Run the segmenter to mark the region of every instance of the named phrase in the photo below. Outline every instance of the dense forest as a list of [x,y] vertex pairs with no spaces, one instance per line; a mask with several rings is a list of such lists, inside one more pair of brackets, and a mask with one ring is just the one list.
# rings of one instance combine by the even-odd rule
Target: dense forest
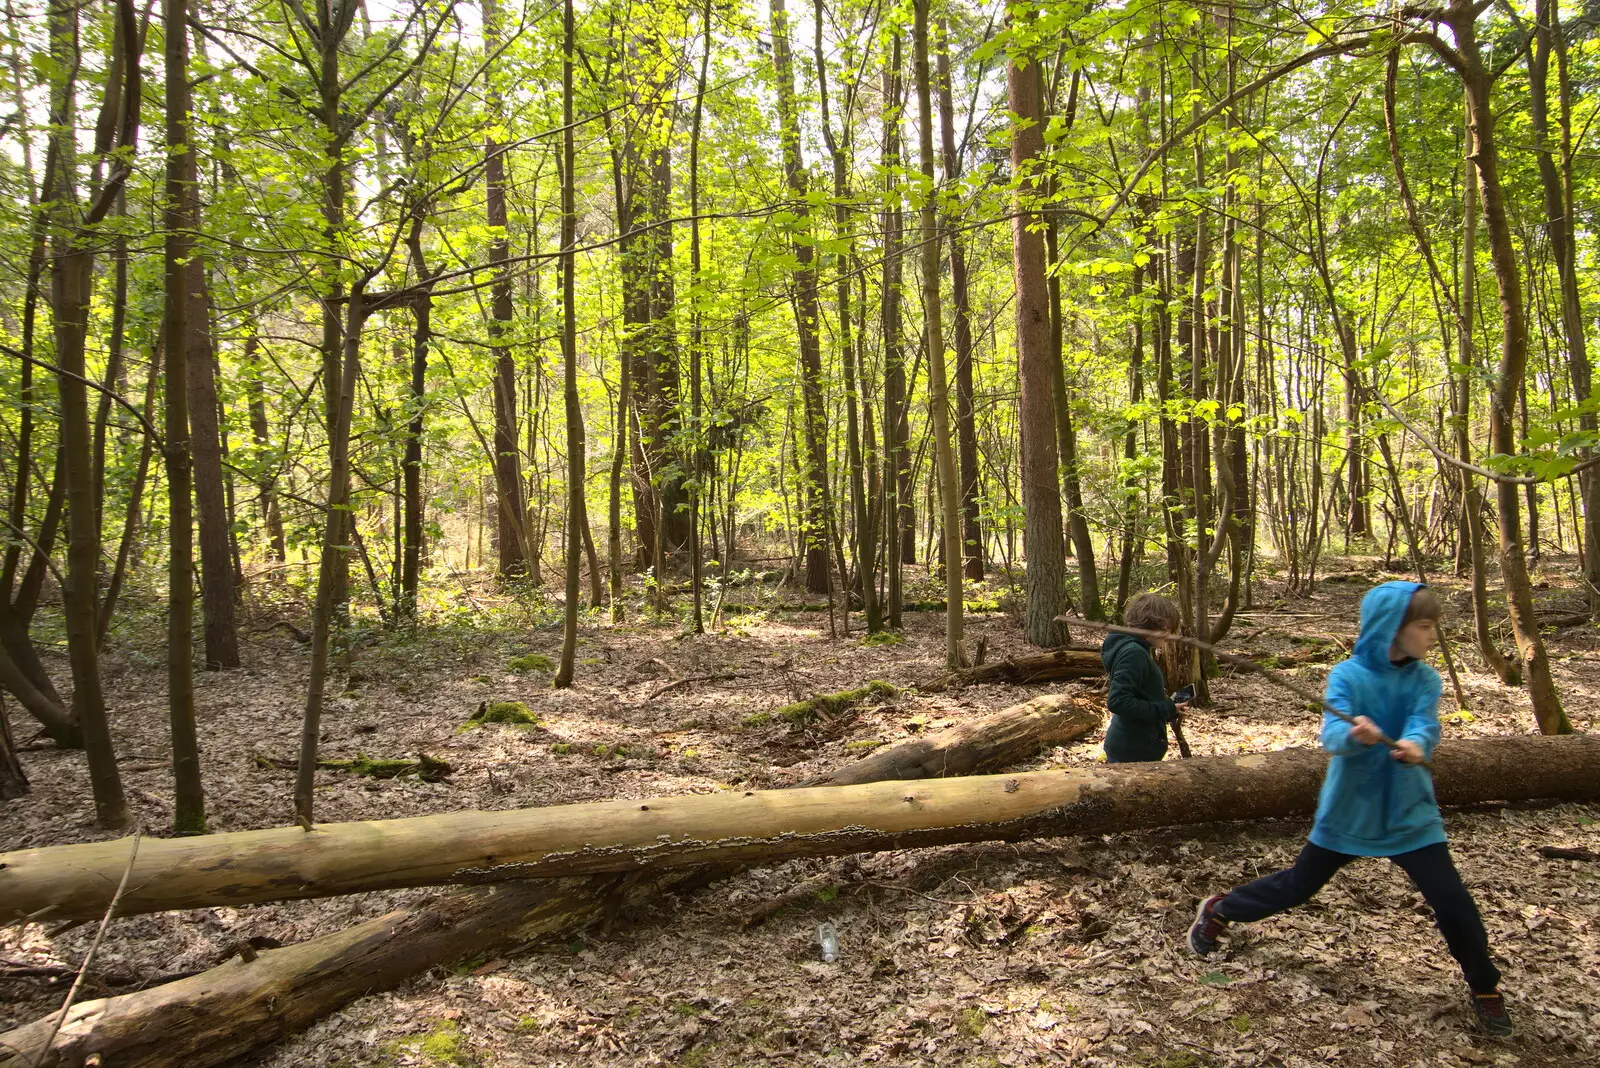
[[[1461,591],[1440,667],[1463,715],[1474,671],[1522,693],[1524,730],[1573,732],[1536,592],[1561,574],[1573,623],[1600,609],[1600,399],[1591,395],[1600,290],[1600,11],[1568,0],[1457,0],[1389,4],[1054,0],[770,0],[766,3],[458,0],[5,0],[0,193],[0,795],[29,805],[24,760],[42,738],[84,763],[100,828],[133,826],[105,651],[164,667],[172,834],[205,834],[218,804],[205,788],[205,673],[251,669],[250,635],[277,634],[294,649],[293,817],[312,829],[330,714],[363,643],[427,641],[493,599],[562,638],[538,669],[558,691],[602,671],[579,643],[641,623],[660,640],[715,634],[776,584],[835,647],[891,650],[918,612],[942,622],[944,670],[980,670],[990,637],[971,620],[1008,613],[1021,656],[1096,644],[1133,594],[1155,589],[1175,599],[1192,649],[1164,664],[1205,709],[1242,621],[1267,602],[1307,603],[1351,561]],[[694,676],[673,683],[749,677],[711,660]]]

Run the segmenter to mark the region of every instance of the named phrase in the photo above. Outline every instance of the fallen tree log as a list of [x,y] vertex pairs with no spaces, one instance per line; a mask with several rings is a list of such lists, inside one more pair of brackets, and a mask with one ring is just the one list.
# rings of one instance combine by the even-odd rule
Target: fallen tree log
[[1098,728],[1106,717],[1103,702],[1082,694],[1049,695],[1019,704],[979,720],[960,724],[941,732],[884,749],[832,773],[807,781],[803,786],[843,786],[871,782],[971,775],[983,768],[1005,767],[1023,760],[1046,745],[1058,745],[1081,738]]
[[[546,880],[485,886],[463,891],[284,949],[270,948],[154,989],[75,1004],[39,1065],[51,1068],[80,1065],[96,1054],[104,1065],[139,1065],[143,1068],[208,1068],[294,1033],[366,993],[388,989],[428,969],[509,945],[585,926],[630,904],[696,885],[733,870],[694,868],[671,871],[651,886],[626,877],[598,876],[585,880]],[[1061,740],[1062,726],[1044,710],[1059,702],[1046,698],[1010,708],[959,730],[955,729],[874,755],[879,758],[904,751],[904,761],[869,759],[858,763],[893,768],[909,778],[917,769],[938,766],[939,745],[952,746],[951,762],[970,763],[974,770],[992,769],[1026,753],[1022,723],[1038,733],[1041,743]],[[0,1068],[32,1068],[50,1034],[54,1014],[0,1036]],[[857,782],[872,773],[844,768]]]
[[1061,649],[1035,655],[1010,658],[955,671],[919,687],[926,692],[936,692],[978,683],[1002,682],[1022,684],[1103,677],[1104,669],[1098,650]]
[[[144,842],[120,905],[121,914],[336,895],[376,889],[654,870],[702,864],[739,864],[968,842],[1111,832],[1177,824],[1303,815],[1313,809],[1326,760],[1320,750],[1289,750],[1273,753],[926,781],[909,786],[893,782],[598,802],[502,812],[460,812],[393,820],[250,831]],[[1437,789],[1442,804],[1542,798],[1585,800],[1600,798],[1600,735],[1455,740],[1440,747],[1434,764]],[[0,921],[34,914],[56,921],[94,918],[103,912],[127,859],[126,846],[116,841],[0,853]]]

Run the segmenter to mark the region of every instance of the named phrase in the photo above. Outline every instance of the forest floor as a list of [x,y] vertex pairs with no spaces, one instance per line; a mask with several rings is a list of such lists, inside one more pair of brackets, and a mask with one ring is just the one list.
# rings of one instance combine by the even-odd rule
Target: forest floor
[[[1475,1032],[1462,982],[1414,889],[1392,865],[1370,861],[1345,870],[1311,906],[1235,933],[1223,958],[1199,962],[1180,947],[1198,898],[1291,862],[1308,827],[1302,819],[794,861],[741,874],[707,891],[659,901],[603,934],[590,930],[420,977],[397,990],[365,997],[304,1033],[242,1062],[264,1067],[845,1064],[1208,1066],[1600,1065],[1600,864],[1541,858],[1540,845],[1600,847],[1600,805],[1488,806],[1446,814],[1455,857],[1485,916],[1519,1036],[1492,1041]],[[942,614],[908,611],[904,643],[878,646],[830,635],[826,613],[786,609],[813,598],[763,585],[732,588],[719,633],[687,636],[681,596],[674,617],[583,625],[576,687],[556,693],[529,654],[559,656],[558,614],[549,603],[499,594],[486,584],[436,589],[428,627],[409,639],[359,627],[329,689],[324,757],[431,755],[453,766],[445,782],[318,772],[317,818],[324,822],[786,785],[849,762],[874,746],[992,712],[1054,688],[987,685],[925,695],[914,689],[943,670]],[[292,824],[292,773],[257,761],[295,756],[308,657],[276,619],[305,623],[303,601],[257,586],[247,613],[246,667],[196,680],[211,828],[219,831]],[[112,922],[84,997],[215,964],[252,936],[294,943],[438,893],[417,890],[127,918]],[[104,653],[107,689],[123,778],[141,818],[158,834],[171,819],[160,617],[133,615]],[[1360,593],[1386,575],[1372,559],[1339,559],[1311,598],[1287,598],[1265,578],[1225,644],[1260,656],[1320,648],[1326,662],[1292,669],[1316,685],[1354,637]],[[1212,681],[1216,707],[1191,713],[1185,730],[1197,756],[1315,746],[1319,719],[1256,677],[1227,675]],[[82,754],[32,747],[23,756],[34,793],[0,808],[0,850],[109,837],[94,827]],[[66,978],[0,978],[0,1029],[57,1008],[93,933],[93,923],[54,936],[42,925],[0,929],[0,966],[60,967]],[[1447,738],[1530,733],[1533,723],[1524,693],[1503,689],[1459,639],[1471,630],[1465,590],[1445,582],[1470,711],[1459,713],[1447,680],[1441,713]],[[1588,624],[1547,631],[1565,704],[1578,730],[1600,729],[1600,627]],[[879,678],[907,689],[806,733],[743,723],[748,715]],[[1017,619],[998,611],[968,617],[970,638],[986,637],[991,660],[1024,650]],[[1544,568],[1540,613],[1557,618],[1582,607],[1568,560]],[[540,725],[464,727],[483,701],[524,701]],[[1028,769],[1068,767],[1103,759],[1099,736],[1041,753]],[[811,878],[823,889],[758,926],[744,926],[745,912]],[[824,919],[838,929],[839,960],[821,963],[814,933]],[[32,733],[10,706],[19,743]]]

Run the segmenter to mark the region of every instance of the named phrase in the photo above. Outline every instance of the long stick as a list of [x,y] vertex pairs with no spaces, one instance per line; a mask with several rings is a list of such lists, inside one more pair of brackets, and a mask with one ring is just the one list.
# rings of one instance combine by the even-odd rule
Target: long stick
[[106,930],[127,885],[133,870],[143,832],[142,824],[133,836],[127,863],[117,888],[105,912],[96,935],[88,949],[60,1010],[55,1018],[49,1034],[32,1063],[32,1068],[38,1068],[45,1059],[78,993],[100,945]]
[[[1174,633],[1148,630],[1086,620],[1064,614],[1056,619],[1069,625],[1105,632],[1127,634],[1153,642],[1160,641],[1178,642],[1200,650],[1234,666],[1259,675],[1266,680],[1314,704],[1352,726],[1356,724],[1356,718],[1328,704],[1320,696],[1247,657],[1225,652],[1200,639]],[[1398,742],[1380,731],[1377,741],[1392,750],[1399,750]],[[1431,770],[1431,762],[1424,759],[1418,762]]]

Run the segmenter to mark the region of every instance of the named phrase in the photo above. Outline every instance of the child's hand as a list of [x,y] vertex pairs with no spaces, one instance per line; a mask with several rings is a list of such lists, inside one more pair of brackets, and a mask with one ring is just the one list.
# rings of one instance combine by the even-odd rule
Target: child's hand
[[1425,757],[1419,744],[1410,740],[1401,740],[1396,743],[1395,747],[1391,752],[1391,756],[1396,760],[1406,764],[1420,764]]
[[1376,723],[1366,716],[1358,716],[1355,720],[1350,732],[1351,736],[1361,744],[1368,745],[1376,744],[1383,733]]

